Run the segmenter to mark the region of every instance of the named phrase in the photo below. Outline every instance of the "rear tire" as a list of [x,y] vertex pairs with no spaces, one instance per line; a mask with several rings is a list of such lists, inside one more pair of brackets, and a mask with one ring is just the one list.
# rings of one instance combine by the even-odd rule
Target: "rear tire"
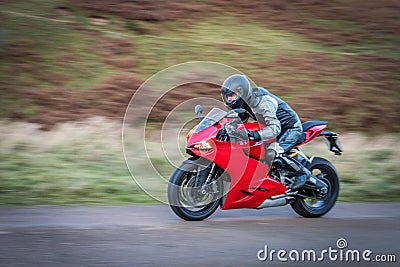
[[[213,214],[220,204],[220,193],[223,192],[223,186],[222,179],[217,179],[215,185],[217,186],[219,193],[210,197],[206,204],[199,206],[189,205],[193,202],[189,201],[184,197],[193,195],[198,197],[198,193],[197,189],[192,189],[190,182],[196,174],[197,170],[197,165],[189,163],[184,163],[179,166],[172,175],[168,187],[168,198],[171,208],[174,212],[177,215],[181,218],[188,221],[198,221],[206,219]],[[212,180],[215,180],[214,176]]]
[[306,166],[310,171],[310,172],[318,177],[328,184],[328,192],[326,196],[318,200],[312,200],[307,198],[301,197],[296,197],[295,202],[291,203],[293,210],[298,214],[304,217],[309,218],[314,218],[322,216],[331,210],[335,204],[339,193],[339,177],[335,168],[328,160],[319,157],[315,157],[312,162],[307,164]]

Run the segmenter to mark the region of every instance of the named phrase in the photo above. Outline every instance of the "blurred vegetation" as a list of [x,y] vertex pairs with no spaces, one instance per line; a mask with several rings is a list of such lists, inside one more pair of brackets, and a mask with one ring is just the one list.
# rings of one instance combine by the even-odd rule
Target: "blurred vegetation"
[[[1,175],[0,192],[0,204],[17,205],[30,205],[61,204],[76,205],[136,203],[154,203],[155,201],[144,193],[135,183],[127,169],[122,151],[120,136],[121,124],[111,121],[95,118],[83,123],[73,124],[66,124],[61,127],[50,132],[40,130],[38,125],[26,124],[0,125],[3,135],[0,141],[0,171]],[[145,166],[140,166],[145,170]]]
[[[107,0],[92,1],[80,0],[38,0],[14,1],[2,0],[0,18],[0,119],[9,122],[18,121],[39,123],[42,129],[51,130],[60,123],[100,116],[121,120],[131,96],[144,80],[166,67],[188,61],[215,61],[232,66],[247,74],[259,85],[267,88],[289,102],[298,112],[303,120],[322,119],[330,121],[330,128],[340,132],[355,131],[371,134],[392,133],[397,136],[400,129],[400,110],[398,106],[400,98],[400,27],[398,18],[399,4],[390,0],[362,2],[358,0],[342,1],[309,0],[299,1],[279,0],[242,2],[238,0],[228,1],[139,1]],[[1,138],[0,169],[0,204],[45,204],[148,203],[155,202],[132,183],[119,149],[110,151],[109,146],[97,142],[102,139],[96,131],[94,137],[78,138],[72,143],[58,142],[56,146],[48,146],[26,140],[10,141],[13,145],[6,145],[6,138]],[[342,174],[341,200],[399,200],[397,181],[399,173],[395,143],[370,151],[358,150],[369,146],[367,141],[360,147],[354,147],[335,163]],[[185,88],[165,98],[153,113],[160,117],[184,99],[195,95]],[[219,99],[218,88],[197,87],[195,91]],[[160,158],[154,158],[165,174],[171,171]],[[109,145],[114,146],[119,139],[115,137]],[[156,116],[151,122],[160,122]]]
[[[373,1],[360,5],[358,0],[344,1],[261,1],[255,0],[244,5],[239,1],[180,1],[176,0],[164,2],[105,0],[95,2],[83,0],[30,0],[26,1],[3,1],[0,16],[2,22],[0,30],[0,117],[41,123],[48,128],[56,123],[90,117],[96,115],[121,118],[133,92],[147,78],[166,67],[188,61],[215,61],[232,66],[246,73],[259,85],[267,88],[289,102],[299,113],[304,120],[319,118],[329,120],[333,129],[374,132],[399,132],[399,125],[389,121],[399,121],[400,79],[400,36],[396,10],[400,10],[399,5],[388,0],[377,2]],[[218,89],[203,87],[209,96],[219,99]],[[176,105],[180,101],[172,96],[170,102]],[[169,112],[160,107],[159,112]]]
[[[142,191],[129,174],[123,157],[120,136],[121,125],[113,120],[94,118],[80,123],[67,123],[50,131],[41,131],[38,125],[24,123],[0,124],[0,129],[3,133],[0,143],[0,171],[1,175],[0,192],[0,205],[75,205],[155,203],[158,202]],[[377,141],[358,134],[347,134],[340,137],[346,153],[341,156],[335,156],[327,149],[321,137],[304,147],[305,153],[326,158],[334,164],[340,174],[341,184],[339,200],[344,201],[400,201],[399,182],[400,167],[398,163],[400,151],[396,136],[385,136]],[[140,155],[131,161],[130,169],[140,182],[146,181],[146,188],[158,199],[166,199],[166,182],[175,168],[166,159],[159,143],[148,139],[147,146],[150,151],[151,166]],[[142,141],[131,138],[131,144],[124,149],[134,149]],[[170,160],[178,162],[179,156],[177,152],[169,154]],[[164,148],[174,144],[175,138],[171,137],[164,146]]]
[[375,138],[368,138],[362,135],[353,133],[342,136],[341,141],[345,151],[342,156],[335,156],[327,150],[321,139],[306,145],[305,150],[309,155],[317,155],[328,159],[334,164],[340,176],[341,185],[339,197],[340,201],[400,201],[400,196],[399,192],[400,187],[398,182],[400,178],[400,166],[397,161],[400,155],[399,150],[398,138],[396,135],[392,136],[383,136],[379,139]]

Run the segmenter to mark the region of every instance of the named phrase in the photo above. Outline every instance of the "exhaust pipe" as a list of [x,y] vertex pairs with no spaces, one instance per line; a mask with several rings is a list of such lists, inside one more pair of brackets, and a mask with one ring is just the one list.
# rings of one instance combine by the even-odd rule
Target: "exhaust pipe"
[[280,197],[282,198],[274,199],[270,198],[265,200],[265,201],[255,208],[258,209],[273,207],[282,206],[289,204],[293,198],[291,197]]

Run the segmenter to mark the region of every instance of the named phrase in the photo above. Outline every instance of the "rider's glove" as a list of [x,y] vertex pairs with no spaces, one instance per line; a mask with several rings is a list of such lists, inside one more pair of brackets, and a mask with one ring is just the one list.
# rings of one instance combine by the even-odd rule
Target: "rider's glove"
[[251,141],[257,141],[255,142],[261,141],[261,137],[259,133],[257,132],[253,132],[246,129],[242,130],[237,129],[236,125],[226,124],[224,128],[225,128],[226,132],[227,133],[229,137],[233,137],[234,139],[243,140],[247,139]]
[[253,132],[246,129],[245,132],[246,130],[247,135],[249,140],[254,141],[261,141],[261,137],[259,133],[257,132]]

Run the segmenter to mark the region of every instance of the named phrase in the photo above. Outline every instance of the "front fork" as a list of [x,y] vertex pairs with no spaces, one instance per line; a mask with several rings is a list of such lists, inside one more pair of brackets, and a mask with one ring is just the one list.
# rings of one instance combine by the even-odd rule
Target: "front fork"
[[210,166],[208,166],[205,168],[201,166],[198,166],[195,183],[196,189],[197,187],[200,192],[200,193],[204,195],[208,193],[217,193],[219,192],[215,181],[210,182],[215,175],[216,169],[216,165],[213,161]]

